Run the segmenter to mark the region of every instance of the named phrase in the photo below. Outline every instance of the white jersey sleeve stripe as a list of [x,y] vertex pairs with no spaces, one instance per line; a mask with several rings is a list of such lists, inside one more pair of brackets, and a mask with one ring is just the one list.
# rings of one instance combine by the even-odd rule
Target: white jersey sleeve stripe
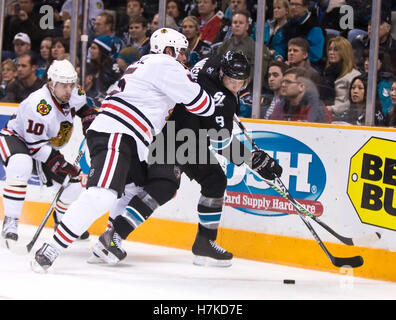
[[207,108],[204,110],[197,113],[197,115],[202,116],[209,116],[213,114],[215,109],[215,102],[214,104],[213,99],[209,94],[208,96],[210,100],[210,103],[207,104]]
[[189,104],[185,105],[187,110],[192,113],[201,115],[202,116],[209,116],[213,114],[214,110],[214,104],[212,99],[201,87],[201,90],[195,99]]
[[114,100],[114,101],[119,103],[123,108],[127,107],[143,120],[150,128],[155,129],[150,121],[138,108],[124,100],[124,99],[117,97],[111,97],[109,98],[104,99],[107,100]]
[[140,121],[132,114],[125,110],[119,107],[112,104],[105,104],[101,106],[105,108],[106,109],[111,109],[111,111],[115,111],[123,115],[133,122],[134,126],[135,125],[149,137],[151,136],[150,131],[147,126],[146,126]]
[[121,108],[115,105],[111,104],[102,104],[102,110],[106,111],[102,113],[108,114],[109,113],[115,116],[119,119],[123,119],[128,125],[128,127],[132,130],[131,128],[135,128],[134,129],[135,134],[137,132],[141,134],[143,140],[151,141],[152,137],[151,133],[148,127],[138,119],[132,114]]

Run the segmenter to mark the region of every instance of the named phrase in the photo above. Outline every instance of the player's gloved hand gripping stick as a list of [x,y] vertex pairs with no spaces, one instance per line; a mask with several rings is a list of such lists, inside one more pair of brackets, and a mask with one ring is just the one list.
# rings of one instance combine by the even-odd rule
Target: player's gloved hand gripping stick
[[[73,171],[75,170],[70,170],[70,173],[67,174],[61,186],[57,192],[53,200],[44,217],[32,239],[26,246],[27,252],[28,253],[30,252],[38,238],[41,233],[41,232],[48,220],[58,200],[62,194],[64,190],[69,184],[72,175],[75,176],[74,172]],[[74,162],[74,166],[78,168],[79,168],[79,163],[84,153],[86,141],[85,138],[81,144],[82,146]]]
[[[361,266],[364,262],[362,256],[346,257],[336,257],[331,254],[321,240],[311,225],[307,220],[307,216],[311,218],[338,239],[348,245],[366,245],[380,239],[380,234],[376,233],[372,235],[369,235],[359,239],[348,238],[340,235],[327,225],[307,210],[292,197],[288,190],[279,177],[280,174],[274,173],[272,180],[275,180],[276,184],[271,181],[265,179],[266,177],[258,172],[260,174],[260,178],[291,203],[304,223],[310,231],[322,249],[333,264],[338,267],[349,266],[353,268]],[[255,152],[259,152],[260,150],[248,133],[246,129],[236,115],[234,115],[234,121],[238,126],[254,149],[253,153]]]

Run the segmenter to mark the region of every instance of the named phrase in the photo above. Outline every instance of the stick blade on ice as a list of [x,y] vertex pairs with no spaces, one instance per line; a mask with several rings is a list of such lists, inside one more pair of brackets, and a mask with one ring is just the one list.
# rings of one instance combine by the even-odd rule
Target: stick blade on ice
[[338,267],[347,267],[356,268],[362,266],[364,262],[363,258],[360,256],[355,256],[353,257],[332,257],[332,261],[335,266]]

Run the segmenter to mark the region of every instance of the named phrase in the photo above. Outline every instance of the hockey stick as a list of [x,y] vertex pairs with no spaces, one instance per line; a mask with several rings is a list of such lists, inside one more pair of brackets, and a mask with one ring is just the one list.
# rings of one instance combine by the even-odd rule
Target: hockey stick
[[[282,189],[278,188],[275,184],[264,179],[262,180],[265,182],[271,187],[278,192],[287,199],[293,206],[297,212],[299,216],[311,233],[319,245],[332,263],[334,265],[337,267],[349,266],[355,268],[361,266],[364,262],[362,256],[346,257],[337,257],[331,254],[309,222],[307,220],[307,216],[303,212],[282,182],[279,177],[276,177],[276,181],[280,185]],[[259,149],[248,133],[246,129],[240,121],[236,115],[234,115],[234,120],[242,131],[246,138],[251,144],[255,150],[259,150]],[[278,191],[282,191],[281,193]]]
[[[33,247],[42,231],[42,230],[47,222],[52,213],[53,210],[57,202],[65,189],[69,184],[70,180],[70,176],[68,174],[57,192],[45,215],[31,241],[26,245],[27,253],[29,253]],[[84,153],[85,137],[83,141],[81,144],[81,148],[74,162],[74,166],[79,166],[79,162]]]
[[[364,262],[362,256],[346,257],[337,257],[332,255],[325,246],[320,238],[309,222],[307,220],[307,215],[304,214],[294,199],[290,194],[286,187],[278,176],[275,180],[276,180],[283,190],[282,195],[285,194],[286,198],[290,201],[296,210],[299,216],[310,231],[318,243],[331,261],[335,266],[339,267],[346,266],[350,266],[353,268],[360,267]],[[270,186],[272,185],[266,181]]]
[[[339,240],[343,243],[350,246],[366,246],[380,239],[381,235],[377,232],[361,237],[357,237],[351,238],[343,236],[339,234],[324,222],[320,220],[316,216],[306,209],[298,202],[293,198],[294,202],[293,205],[299,208],[299,210],[312,219]],[[270,181],[265,181],[268,185],[289,201],[291,196],[288,192],[286,188],[283,184],[281,180],[277,180],[278,184],[284,186],[280,188],[275,184]],[[260,179],[265,180],[261,176]]]
[[[381,238],[381,234],[377,232],[360,237],[346,237],[341,235],[334,230],[324,222],[322,221],[309,211],[304,208],[300,203],[294,200],[295,203],[303,213],[311,218],[323,228],[343,243],[350,246],[367,246],[377,241]],[[258,147],[247,133],[246,129],[237,117],[236,117],[235,121],[238,125],[248,140],[257,151]],[[273,189],[279,193],[287,199],[286,194],[274,184],[269,181],[265,182],[270,185]],[[259,177],[261,179],[263,178]]]

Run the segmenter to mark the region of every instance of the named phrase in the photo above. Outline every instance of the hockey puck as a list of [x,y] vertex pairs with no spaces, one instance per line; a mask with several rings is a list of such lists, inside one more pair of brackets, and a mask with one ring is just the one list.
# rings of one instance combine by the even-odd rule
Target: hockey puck
[[285,284],[295,284],[295,280],[291,279],[284,279],[283,282]]

